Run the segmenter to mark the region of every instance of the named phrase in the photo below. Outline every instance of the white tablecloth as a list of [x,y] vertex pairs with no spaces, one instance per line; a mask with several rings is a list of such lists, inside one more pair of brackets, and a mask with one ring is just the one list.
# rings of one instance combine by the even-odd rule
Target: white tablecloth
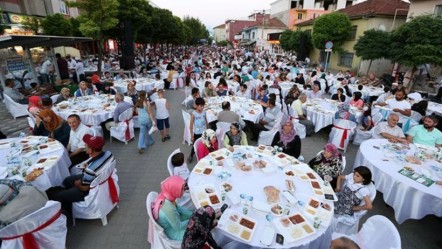
[[[377,190],[383,193],[384,201],[395,209],[395,217],[398,223],[402,223],[408,219],[420,219],[429,214],[433,214],[442,217],[442,186],[434,184],[429,187],[427,187],[397,172],[405,166],[413,168],[417,173],[421,173],[424,168],[430,171],[430,177],[437,181],[442,175],[442,171],[438,175],[431,171],[430,165],[438,166],[442,170],[442,164],[436,162],[432,160],[423,162],[423,166],[400,161],[393,157],[393,153],[389,152],[385,154],[382,149],[382,145],[390,143],[384,139],[372,139],[366,141],[361,144],[356,157],[354,167],[362,165],[367,166],[371,170],[375,184]],[[412,144],[408,154],[412,153],[417,148]],[[380,149],[372,147],[377,145]]]
[[[197,208],[199,205],[199,195],[201,187],[211,184],[215,187],[217,194],[221,193],[221,187],[222,183],[227,182],[233,186],[232,190],[228,193],[225,201],[229,206],[220,220],[218,228],[214,230],[216,238],[222,240],[221,245],[233,240],[243,243],[244,248],[249,248],[244,245],[261,248],[265,247],[260,241],[263,235],[266,226],[271,226],[276,232],[285,234],[286,231],[280,232],[275,223],[288,216],[276,216],[271,213],[272,220],[270,223],[266,218],[266,212],[256,210],[253,206],[258,202],[267,203],[267,200],[263,190],[265,186],[274,186],[280,190],[280,205],[283,207],[289,207],[287,202],[281,191],[286,190],[285,179],[291,179],[297,189],[293,192],[295,198],[300,201],[303,206],[296,204],[289,206],[290,210],[290,216],[300,212],[312,226],[314,223],[314,218],[305,214],[304,209],[313,195],[313,190],[308,179],[302,180],[297,176],[286,176],[285,171],[297,169],[302,172],[313,173],[322,187],[323,182],[318,175],[311,170],[306,164],[300,164],[296,159],[292,158],[292,164],[288,161],[282,162],[278,159],[279,153],[274,157],[268,149],[258,153],[258,147],[246,146],[235,146],[235,153],[230,152],[226,149],[219,150],[200,160],[193,170],[188,180],[188,184],[190,189],[192,199]],[[243,217],[243,209],[244,205],[240,203],[232,204],[230,195],[236,196],[239,200],[242,193],[248,196],[253,196],[253,203],[245,217],[256,221],[256,228],[249,243],[231,235],[225,231],[231,212],[235,212]],[[274,238],[270,248],[328,248],[330,241],[330,232],[329,225],[330,220],[321,223],[318,229],[314,229],[315,232],[299,240],[288,242],[288,235],[284,235],[285,239],[284,245],[277,245]],[[256,159],[261,159],[266,160],[273,169],[266,173],[256,168],[249,172],[244,172],[234,167],[235,161],[241,160],[250,166]],[[213,167],[212,175],[206,175],[195,171],[205,167]],[[216,158],[220,156],[224,157],[224,167],[209,165],[218,165]],[[333,212],[333,202],[327,201],[331,208],[331,215]],[[318,201],[325,202],[322,194],[322,198],[315,196]],[[226,176],[226,174],[232,175],[221,180],[220,175]],[[223,203],[213,206],[218,209]],[[249,159],[237,159],[242,156]]]
[[[380,87],[366,86],[365,87],[364,85],[363,90],[367,91],[369,96],[379,96],[384,93],[384,89]],[[358,90],[358,85],[352,84],[350,84],[348,85],[352,93],[353,93],[360,90]]]
[[209,123],[213,121],[217,120],[218,113],[222,111],[221,104],[225,101],[229,101],[231,106],[230,110],[240,115],[243,120],[247,120],[252,122],[257,123],[263,112],[262,106],[258,103],[250,99],[242,98],[244,97],[238,97],[224,96],[222,97],[212,97],[208,99],[207,104],[205,108],[207,114],[207,118]]
[[[35,168],[44,168],[44,173],[31,182],[37,188],[44,191],[53,186],[61,186],[64,179],[70,175],[68,168],[71,164],[69,156],[62,144],[57,141],[47,143],[50,149],[39,150],[39,145],[44,144],[48,137],[30,136],[25,138],[15,138],[0,140],[0,178],[24,180],[22,173],[24,172],[29,173]],[[8,156],[12,153],[17,155],[17,164],[8,164]],[[30,152],[20,152],[21,148],[28,146],[37,146],[37,149]],[[25,165],[25,158],[29,159],[32,165],[30,166]],[[13,175],[12,168],[17,168],[19,174]],[[46,159],[46,162],[41,164],[36,164],[41,159]],[[16,145],[13,147],[10,145]]]
[[333,122],[336,111],[338,111],[338,102],[327,99],[316,98],[318,99],[310,99],[303,104],[303,108],[306,112],[308,119],[312,121],[315,126],[315,132],[317,132],[323,128],[333,124]]
[[[138,91],[146,91],[148,94],[154,87],[155,83],[154,79],[144,78],[139,78],[135,79],[132,79],[136,81],[135,89]],[[125,93],[127,92],[127,86],[130,81],[133,81],[131,80],[124,80],[126,81],[119,80],[121,81],[116,81],[114,82],[114,86],[117,90],[118,92]]]
[[427,115],[431,115],[434,111],[435,112],[440,115],[442,115],[442,104],[441,104],[434,102],[429,101],[428,104],[427,110],[426,113]]
[[[114,113],[116,104],[115,99],[114,101],[115,96],[99,95],[100,96],[92,95],[84,97],[76,98],[75,100],[65,101],[60,103],[52,109],[65,120],[72,114],[76,114],[80,116],[83,124],[90,126],[99,126],[103,122],[109,119],[113,118]],[[132,99],[126,96],[125,101],[132,104]],[[64,105],[68,105],[68,107],[64,109],[60,107]],[[110,103],[110,106],[104,107],[104,106]]]
[[292,87],[292,86],[296,84],[301,92],[303,90],[303,86],[300,84],[292,82],[281,82],[283,83],[279,83],[279,85],[281,89],[281,93],[283,98],[285,98],[287,95],[289,91]]

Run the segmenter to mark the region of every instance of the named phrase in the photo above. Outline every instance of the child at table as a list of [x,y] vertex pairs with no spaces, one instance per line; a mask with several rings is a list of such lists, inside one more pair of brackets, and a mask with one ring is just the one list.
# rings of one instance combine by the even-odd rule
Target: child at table
[[[335,204],[335,209],[334,211],[336,215],[346,215],[353,216],[355,211],[356,212],[363,210],[372,210],[372,202],[370,198],[370,192],[368,186],[372,181],[372,173],[367,167],[363,166],[359,166],[354,169],[354,173],[350,174],[346,176],[342,175],[338,176],[337,181],[337,186],[335,190],[338,196],[338,200]],[[341,191],[341,184],[345,181],[342,192]]]
[[[202,136],[203,132],[207,129],[208,125],[207,118],[205,110],[204,112],[205,100],[202,98],[196,98],[195,101],[195,109],[191,114],[189,129],[190,129],[191,139],[192,143],[193,143],[199,138]],[[187,160],[187,163],[191,163],[193,159],[193,157],[195,153],[194,147],[192,146],[191,152]]]
[[157,127],[160,132],[162,138],[162,142],[164,142],[169,139],[171,138],[169,134],[169,130],[170,126],[169,121],[169,114],[170,106],[168,102],[164,97],[164,90],[159,88],[158,93],[158,98],[153,101],[155,105],[156,111],[156,121]]
[[173,166],[173,175],[178,176],[179,176],[185,180],[189,177],[190,173],[190,172],[187,165],[184,161],[184,154],[181,152],[177,152],[179,153],[175,153],[171,158],[171,163]]

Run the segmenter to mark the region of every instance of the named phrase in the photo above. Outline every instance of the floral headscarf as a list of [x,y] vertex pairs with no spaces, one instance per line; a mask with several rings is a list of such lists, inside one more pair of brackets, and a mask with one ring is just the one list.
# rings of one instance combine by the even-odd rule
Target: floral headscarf
[[177,176],[171,176],[167,178],[161,183],[161,193],[157,196],[156,200],[152,203],[153,215],[154,219],[158,221],[159,215],[159,211],[163,204],[166,199],[172,202],[174,202],[176,199],[181,197],[183,193],[182,190],[185,183],[185,182],[181,177]]
[[[281,122],[281,126],[279,131],[280,135],[280,140],[286,147],[288,143],[290,143],[295,138],[296,134],[292,121],[290,117],[286,115],[285,114]],[[292,127],[292,129],[287,135],[284,131],[284,125],[288,124],[286,123],[291,123]]]
[[208,129],[204,131],[202,135],[202,141],[206,147],[210,149],[214,147],[213,146],[210,140],[214,137],[216,137],[216,133],[215,131],[211,129]]
[[340,154],[336,146],[330,143],[329,143],[325,145],[324,150],[325,151],[327,151],[331,153],[333,155],[330,157],[335,158],[336,158],[340,156]]
[[212,236],[211,231],[213,223],[216,217],[214,209],[210,206],[206,206],[200,208],[196,210],[190,218],[183,238],[182,245],[181,249],[197,249],[202,248],[207,241],[212,248],[218,248],[216,243]]
[[[51,133],[55,131],[56,129],[62,125],[63,121],[63,119],[57,115],[53,111],[48,109],[45,109],[40,111],[39,115],[43,121],[43,122],[45,129]],[[48,116],[51,118],[51,122],[45,122],[44,119],[45,117],[49,117]]]

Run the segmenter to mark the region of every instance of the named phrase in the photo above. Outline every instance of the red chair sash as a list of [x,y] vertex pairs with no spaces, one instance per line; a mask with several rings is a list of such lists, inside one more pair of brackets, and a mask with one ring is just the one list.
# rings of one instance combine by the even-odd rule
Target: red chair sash
[[35,229],[31,231],[21,235],[17,235],[12,237],[2,238],[2,240],[11,240],[23,237],[23,249],[39,249],[39,247],[33,235],[33,233],[37,232],[41,230],[42,230],[54,222],[61,216],[61,210],[59,210],[56,214],[43,224]]
[[340,141],[340,147],[343,148],[344,148],[345,142],[345,141],[348,137],[348,131],[352,129],[350,129],[341,127],[334,125],[335,128],[339,129],[344,130],[343,134]]
[[132,119],[129,119],[124,121],[125,122],[127,126],[126,125],[125,136],[126,141],[129,141],[130,139],[130,134],[129,121]]
[[[113,204],[119,202],[119,198],[115,183],[112,177],[112,173],[108,178],[99,184],[100,185],[104,184],[104,183],[108,182],[110,198],[111,199]],[[91,189],[95,188],[96,187],[92,187]]]

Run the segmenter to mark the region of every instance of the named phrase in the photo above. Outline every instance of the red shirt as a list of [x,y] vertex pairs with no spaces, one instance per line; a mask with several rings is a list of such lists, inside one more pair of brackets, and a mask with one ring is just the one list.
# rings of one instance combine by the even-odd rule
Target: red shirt
[[93,74],[91,78],[92,83],[94,84],[101,83],[100,77],[96,74]]

